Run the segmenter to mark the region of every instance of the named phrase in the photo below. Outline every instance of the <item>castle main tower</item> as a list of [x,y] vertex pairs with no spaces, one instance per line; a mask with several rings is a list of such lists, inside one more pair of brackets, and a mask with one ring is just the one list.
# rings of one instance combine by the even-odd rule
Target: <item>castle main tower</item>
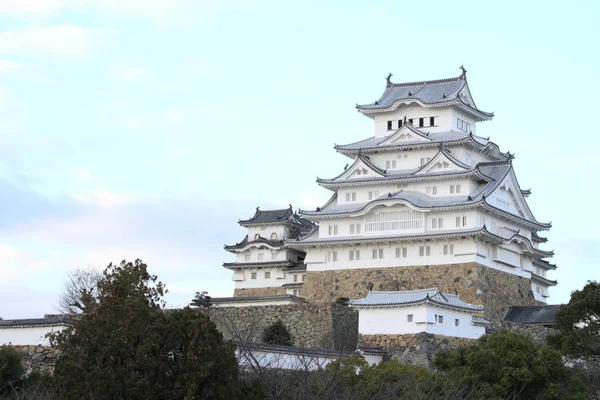
[[312,301],[331,301],[338,297],[363,298],[369,290],[410,290],[438,286],[442,292],[457,293],[467,302],[484,305],[486,316],[501,318],[508,306],[534,304],[547,301],[549,287],[557,284],[545,276],[555,266],[545,261],[554,254],[538,247],[547,240],[537,233],[550,229],[551,224],[537,221],[525,201],[531,191],[520,189],[512,164],[513,154],[502,152],[496,144],[476,134],[477,123],[492,120],[493,114],[479,109],[474,103],[464,68],[462,74],[454,78],[408,83],[393,83],[389,74],[384,92],[375,103],[356,106],[359,112],[374,121],[374,136],[355,143],[334,146],[336,150],[353,160],[338,176],[328,179],[317,179],[318,184],[334,193],[328,202],[314,210],[300,210],[299,215],[317,224],[307,234],[285,241],[285,247],[305,252],[306,275],[302,296]]

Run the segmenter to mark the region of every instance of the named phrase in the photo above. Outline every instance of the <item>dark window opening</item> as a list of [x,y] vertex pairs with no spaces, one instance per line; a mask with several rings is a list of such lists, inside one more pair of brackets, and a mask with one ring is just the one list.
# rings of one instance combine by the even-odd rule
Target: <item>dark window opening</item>
[[412,126],[413,122],[413,119],[408,119],[408,121]]
[[402,120],[398,120],[398,128],[401,128],[402,127],[402,123],[403,121]]
[[435,124],[435,117],[430,117],[430,126],[434,126]]
[[419,127],[423,127],[424,125],[424,118],[419,118]]
[[387,128],[388,132],[390,130],[392,130],[392,121],[387,121]]

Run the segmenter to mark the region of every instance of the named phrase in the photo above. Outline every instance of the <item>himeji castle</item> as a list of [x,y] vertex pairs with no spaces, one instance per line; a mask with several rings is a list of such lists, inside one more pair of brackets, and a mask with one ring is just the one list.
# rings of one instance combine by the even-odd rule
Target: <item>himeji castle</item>
[[[395,84],[388,75],[383,95],[373,103],[355,106],[359,112],[373,121],[373,136],[354,143],[334,146],[335,150],[349,158],[347,166],[335,177],[317,179],[317,184],[333,193],[326,203],[312,210],[286,211],[258,211],[252,219],[239,223],[249,228],[248,236],[239,244],[225,248],[237,254],[236,262],[225,266],[235,271],[236,295],[257,295],[250,289],[267,284],[276,289],[259,294],[291,293],[279,287],[292,283],[285,271],[304,271],[302,292],[292,292],[310,301],[332,301],[340,297],[360,300],[373,290],[413,290],[436,286],[446,293],[457,293],[467,302],[484,306],[486,316],[499,317],[512,305],[534,305],[547,300],[549,287],[557,283],[546,276],[555,266],[546,261],[554,253],[539,246],[548,240],[540,233],[550,229],[552,224],[536,220],[526,201],[531,192],[520,187],[513,165],[514,154],[503,151],[489,139],[477,135],[477,123],[490,121],[495,115],[477,108],[463,67],[461,75],[454,78]],[[266,274],[278,276],[266,283]]]

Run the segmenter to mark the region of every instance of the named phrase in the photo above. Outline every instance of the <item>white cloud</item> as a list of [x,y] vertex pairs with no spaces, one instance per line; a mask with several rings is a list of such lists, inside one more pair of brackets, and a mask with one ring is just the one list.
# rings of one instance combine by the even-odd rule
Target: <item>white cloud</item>
[[63,24],[65,25],[58,25],[11,30],[0,32],[0,54],[37,54],[74,55],[82,55],[88,53],[96,43],[99,31],[74,25]]
[[111,191],[104,188],[98,188],[86,193],[82,193],[74,195],[74,198],[78,201],[85,204],[90,205],[102,207],[112,207],[126,204],[131,202],[131,199],[123,195],[117,194]]
[[20,71],[21,67],[20,63],[17,62],[12,60],[4,59],[0,59],[0,75],[2,74],[15,72]]
[[168,122],[174,124],[182,124],[185,120],[185,116],[182,112],[171,110],[170,110],[163,113],[163,119]]
[[42,17],[46,17],[66,6],[69,1],[67,0],[2,0],[0,3],[0,14],[19,15],[26,15]]
[[75,178],[81,181],[88,181],[92,180],[93,176],[89,169],[84,167],[80,167],[75,169],[74,174]]
[[147,69],[139,67],[119,66],[112,69],[111,76],[123,81],[132,82],[138,82],[143,80],[147,78],[149,74]]

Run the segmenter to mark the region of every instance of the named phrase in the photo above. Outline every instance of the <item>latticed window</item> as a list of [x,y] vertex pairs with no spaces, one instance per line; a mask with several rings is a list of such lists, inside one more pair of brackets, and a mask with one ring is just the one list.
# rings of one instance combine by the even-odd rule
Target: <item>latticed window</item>
[[365,232],[392,231],[423,229],[423,213],[415,210],[404,210],[402,211],[384,211],[368,214],[365,218]]

